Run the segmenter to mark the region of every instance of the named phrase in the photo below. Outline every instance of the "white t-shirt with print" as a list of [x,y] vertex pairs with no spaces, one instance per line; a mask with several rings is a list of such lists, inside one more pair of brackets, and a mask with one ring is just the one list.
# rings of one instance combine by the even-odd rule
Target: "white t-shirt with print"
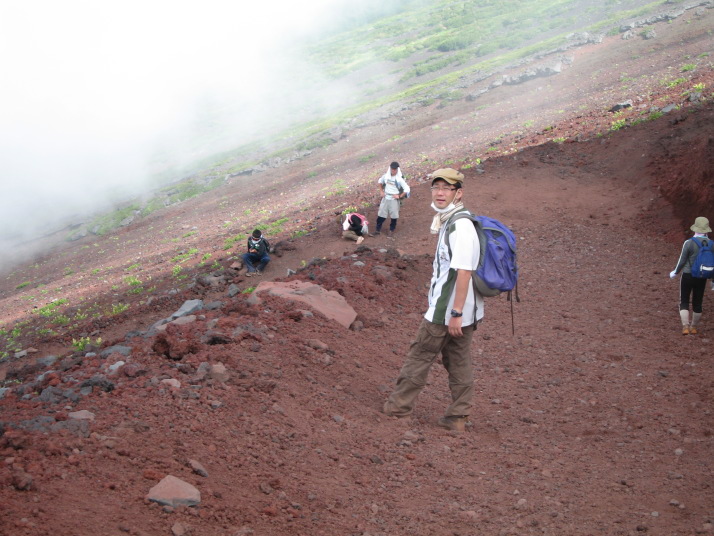
[[384,191],[386,195],[393,196],[399,195],[399,185],[403,188],[405,193],[410,194],[410,188],[402,176],[400,168],[394,176],[389,171],[380,178],[378,182],[384,186]]
[[[479,240],[473,224],[469,219],[463,218],[455,221],[448,228],[445,224],[440,230],[434,262],[429,294],[429,307],[424,316],[428,321],[438,324],[448,325],[455,295],[455,283],[458,269],[475,270],[478,265],[480,254]],[[476,321],[484,317],[484,304],[483,297],[473,290],[473,285],[469,283],[467,298],[463,306],[462,326],[472,325],[474,321],[474,308],[476,308]],[[450,232],[449,239],[451,255],[444,239],[444,232]]]

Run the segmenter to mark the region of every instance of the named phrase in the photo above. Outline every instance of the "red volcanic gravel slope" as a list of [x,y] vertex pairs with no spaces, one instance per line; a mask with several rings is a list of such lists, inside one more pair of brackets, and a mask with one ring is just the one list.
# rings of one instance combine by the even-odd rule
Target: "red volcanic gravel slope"
[[[678,283],[669,279],[687,229],[697,215],[714,216],[711,203],[714,133],[711,66],[704,55],[691,83],[705,84],[705,102],[693,102],[656,81],[682,60],[709,52],[712,45],[693,18],[656,30],[670,48],[646,52],[652,75],[636,89],[621,89],[621,73],[606,69],[615,62],[627,71],[642,67],[632,48],[645,45],[614,40],[582,51],[582,94],[560,115],[560,102],[546,102],[532,115],[543,125],[521,137],[510,134],[530,116],[503,104],[478,111],[483,130],[473,130],[473,108],[434,109],[445,128],[410,128],[412,117],[381,125],[263,178],[239,178],[224,188],[156,214],[112,234],[61,246],[2,276],[2,321],[25,330],[21,353],[0,363],[0,534],[15,535],[397,535],[686,535],[714,533],[712,474],[714,292],[707,291],[700,334],[682,337],[677,313]],[[434,245],[427,172],[445,165],[464,168],[466,206],[508,223],[518,237],[521,301],[512,305],[502,297],[487,299],[485,320],[475,335],[476,398],[467,432],[456,436],[435,426],[449,400],[445,371],[436,364],[412,418],[392,419],[380,413],[423,313]],[[334,212],[358,205],[375,221],[376,179],[393,158],[400,159],[413,187],[394,237],[374,236],[359,246],[341,239]],[[249,206],[289,220],[281,249],[262,278],[247,278],[233,268],[224,240],[255,224],[246,214]],[[340,294],[358,316],[349,329],[309,306],[269,295],[251,305],[251,291],[261,280],[309,282]],[[673,102],[679,107],[658,119],[614,130],[606,105],[626,99],[630,90],[641,97],[636,109],[619,116],[633,122],[641,111]],[[46,318],[29,311],[39,299],[64,298],[69,324],[44,331]],[[190,486],[186,501],[163,505],[147,496],[169,474]],[[155,324],[194,299],[201,308],[158,330]],[[480,144],[506,133],[509,154],[488,153]],[[379,165],[357,167],[361,150],[380,154]],[[578,61],[549,86],[573,84]],[[405,135],[399,146],[378,145],[401,129]],[[339,176],[348,189],[339,195],[328,189]],[[310,169],[328,170],[309,182]],[[95,346],[77,349],[82,336]],[[535,92],[540,81],[522,89]],[[602,68],[600,77],[583,76]],[[296,229],[307,233],[286,239]]]

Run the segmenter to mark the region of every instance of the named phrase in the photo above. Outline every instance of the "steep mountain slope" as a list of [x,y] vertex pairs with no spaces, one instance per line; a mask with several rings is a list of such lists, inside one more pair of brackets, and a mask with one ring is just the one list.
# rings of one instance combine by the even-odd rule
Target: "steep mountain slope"
[[[713,316],[705,315],[700,336],[682,337],[678,329],[677,284],[668,279],[686,229],[697,214],[711,217],[713,128],[710,11],[658,27],[656,44],[612,38],[579,51],[571,67],[558,76],[491,91],[473,101],[403,111],[349,132],[344,140],[277,170],[234,179],[224,188],[156,214],[112,234],[65,245],[3,277],[0,290],[7,348],[25,350],[0,362],[4,389],[1,401],[0,532],[6,534],[275,534],[639,534],[684,535],[711,531],[712,367],[710,351]],[[444,371],[437,364],[412,419],[385,418],[380,411],[423,312],[433,250],[427,173],[448,164],[467,174],[467,206],[505,221],[519,237],[521,303],[514,304],[512,337],[510,303],[492,298],[474,344],[478,393],[469,431],[457,437],[434,427],[449,398]],[[350,330],[304,307],[272,296],[255,306],[247,301],[255,281],[233,271],[224,244],[262,221],[285,244],[262,279],[311,282],[338,293],[356,310],[358,322]],[[335,215],[353,204],[375,219],[376,180],[392,159],[399,159],[414,188],[394,238],[370,238],[360,248],[340,239]],[[144,497],[168,474],[194,485],[201,495],[199,506],[162,507]],[[185,325],[170,325],[164,335],[146,331],[192,298],[210,304]],[[83,337],[102,340],[95,352],[71,346]],[[679,107],[657,119],[632,124],[671,103]],[[615,116],[606,110],[629,97],[634,106]],[[101,352],[116,343],[130,348],[129,355]],[[688,99],[697,84],[704,85],[703,100]],[[54,311],[46,306],[50,299],[67,299]],[[203,274],[226,278],[214,288]],[[696,62],[696,70],[679,73],[684,62]],[[242,292],[229,297],[230,282]]]

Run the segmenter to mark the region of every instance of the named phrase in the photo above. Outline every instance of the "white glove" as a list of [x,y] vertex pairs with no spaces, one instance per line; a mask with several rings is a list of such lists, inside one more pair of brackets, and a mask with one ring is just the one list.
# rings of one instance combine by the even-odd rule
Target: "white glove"
[[676,275],[676,271],[671,271],[673,272],[670,272],[669,276],[671,279],[675,278],[677,274]]

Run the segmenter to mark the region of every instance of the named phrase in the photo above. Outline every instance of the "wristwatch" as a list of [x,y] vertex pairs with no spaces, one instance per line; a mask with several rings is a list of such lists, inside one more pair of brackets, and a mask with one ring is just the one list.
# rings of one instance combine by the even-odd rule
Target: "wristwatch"
[[464,312],[455,311],[457,310],[452,309],[450,314],[451,314],[452,317],[462,317],[463,313]]

